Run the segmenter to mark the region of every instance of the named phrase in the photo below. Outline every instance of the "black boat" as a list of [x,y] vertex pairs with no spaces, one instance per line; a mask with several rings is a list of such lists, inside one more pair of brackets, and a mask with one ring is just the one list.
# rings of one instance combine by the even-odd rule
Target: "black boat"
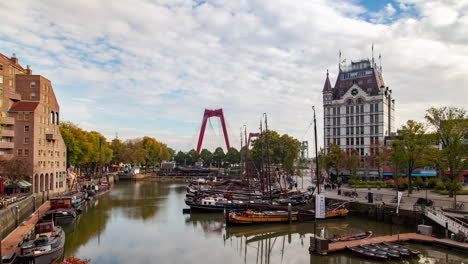
[[187,199],[185,201],[186,205],[190,206],[191,212],[224,212],[224,210],[245,210],[248,203],[241,201],[230,201],[224,198],[214,197],[208,197],[197,200]]
[[410,254],[415,255],[419,255],[420,253],[419,251],[409,248],[403,246],[399,244],[387,242],[384,242],[383,244],[389,247],[394,248],[401,251],[408,251]]
[[348,245],[347,249],[351,251],[357,255],[360,256],[367,258],[370,258],[380,260],[386,260],[388,259],[388,255],[386,254],[381,254],[367,250],[361,247],[349,247]]
[[375,246],[366,245],[362,245],[361,247],[372,252],[379,254],[386,255],[390,258],[399,258],[402,256],[398,253],[400,252],[387,251],[379,248]]
[[73,208],[58,208],[60,209],[55,209],[47,211],[44,217],[45,220],[49,220],[51,221],[53,220],[55,225],[67,225],[72,223],[75,219],[77,214],[75,209]]
[[20,245],[20,253],[19,257],[20,263],[49,264],[56,263],[57,260],[62,257],[64,252],[65,234],[62,228],[58,226],[54,226],[53,222],[49,222],[45,223],[38,223],[35,228],[35,236],[33,239],[27,240]]
[[382,244],[373,244],[373,246],[377,247],[385,251],[392,252],[396,253],[396,252],[400,254],[400,256],[405,257],[409,256],[412,254],[407,250],[400,250],[396,248],[389,247]]

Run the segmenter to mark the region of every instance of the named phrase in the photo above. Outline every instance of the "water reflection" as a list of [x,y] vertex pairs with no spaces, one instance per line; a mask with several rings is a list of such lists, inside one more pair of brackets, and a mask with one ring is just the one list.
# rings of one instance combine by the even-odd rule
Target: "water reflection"
[[[65,252],[67,256],[74,255],[83,258],[91,258],[94,263],[202,263],[206,264],[253,263],[374,263],[368,260],[352,256],[347,253],[333,254],[325,257],[308,254],[309,239],[314,229],[313,223],[297,223],[290,225],[273,225],[225,227],[222,214],[181,214],[184,207],[185,189],[184,184],[173,184],[142,181],[137,183],[124,182],[117,184],[109,195],[104,196],[85,210],[73,227],[68,228]],[[414,231],[409,227],[393,228],[389,225],[357,217],[346,218],[318,223],[318,232],[323,236],[330,237],[336,234],[344,234],[368,230],[373,230],[377,236],[394,233]],[[423,253],[424,257],[420,259],[406,260],[400,263],[464,263],[463,255],[441,249],[421,246],[413,246]]]

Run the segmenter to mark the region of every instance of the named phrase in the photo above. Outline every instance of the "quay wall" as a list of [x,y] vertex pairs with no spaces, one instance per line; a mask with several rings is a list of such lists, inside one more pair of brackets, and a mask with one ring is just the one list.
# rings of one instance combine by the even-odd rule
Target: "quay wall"
[[[9,205],[8,208],[0,210],[0,232],[4,237],[10,232],[19,224],[32,214],[43,202],[42,195],[38,194],[40,195],[36,195],[36,199],[34,200],[34,195],[31,195],[24,199],[15,203]],[[44,195],[44,201],[46,200],[45,193]],[[34,206],[34,201],[36,202]]]
[[331,198],[326,198],[329,200],[339,202],[349,202],[348,207],[351,215],[366,217],[367,219],[385,223],[390,224],[411,226],[416,228],[420,224],[424,224],[429,225],[433,227],[433,233],[441,234],[445,234],[445,228],[434,222],[423,214],[424,213],[416,208],[412,210],[404,209],[400,208],[398,214],[396,212],[396,205],[383,205],[379,203],[367,203],[355,201],[350,202],[346,200]]

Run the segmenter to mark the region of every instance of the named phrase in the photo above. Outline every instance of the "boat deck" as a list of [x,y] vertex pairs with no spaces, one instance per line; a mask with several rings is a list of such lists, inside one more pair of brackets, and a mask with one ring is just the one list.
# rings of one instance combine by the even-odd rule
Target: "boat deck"
[[18,245],[26,235],[30,233],[33,229],[41,216],[43,216],[50,208],[50,203],[51,202],[47,201],[39,207],[34,213],[25,220],[15,229],[7,236],[1,241],[2,251],[3,256],[8,253],[14,253],[18,254],[19,250]]
[[[359,240],[330,243],[327,250],[317,250],[316,253],[324,255],[334,252],[342,251],[347,249],[347,247],[353,247],[357,246],[366,245],[377,244],[385,242],[392,242],[405,241],[418,243],[425,244],[429,244],[458,250],[468,252],[468,243],[462,243],[447,239],[441,239],[433,237],[423,235],[415,233],[403,233],[405,234],[375,237]],[[313,239],[311,239],[312,244]]]

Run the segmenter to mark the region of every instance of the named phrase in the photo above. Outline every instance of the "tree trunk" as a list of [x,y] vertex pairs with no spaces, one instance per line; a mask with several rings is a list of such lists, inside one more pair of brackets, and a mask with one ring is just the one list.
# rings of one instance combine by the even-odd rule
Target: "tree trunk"
[[412,195],[412,170],[413,172],[412,168],[409,168],[408,171],[408,197],[411,193]]

